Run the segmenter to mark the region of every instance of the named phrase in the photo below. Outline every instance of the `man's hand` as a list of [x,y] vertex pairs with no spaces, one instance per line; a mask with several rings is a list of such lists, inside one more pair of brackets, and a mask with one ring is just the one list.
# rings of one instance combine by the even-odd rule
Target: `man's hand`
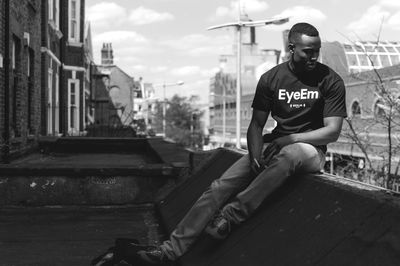
[[252,176],[256,176],[262,172],[265,168],[265,166],[258,161],[258,160],[254,158],[251,162],[250,164],[251,174]]
[[288,135],[288,136],[281,137],[276,139],[269,144],[266,148],[263,153],[263,160],[265,164],[268,164],[274,155],[278,154],[279,152],[283,147],[288,145],[294,143],[294,139],[292,135]]

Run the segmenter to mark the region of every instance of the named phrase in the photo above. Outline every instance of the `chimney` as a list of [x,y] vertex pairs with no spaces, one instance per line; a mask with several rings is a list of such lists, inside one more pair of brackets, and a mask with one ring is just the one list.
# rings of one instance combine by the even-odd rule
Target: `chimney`
[[103,46],[101,52],[101,64],[104,65],[113,65],[113,55],[112,44],[110,43],[103,43]]

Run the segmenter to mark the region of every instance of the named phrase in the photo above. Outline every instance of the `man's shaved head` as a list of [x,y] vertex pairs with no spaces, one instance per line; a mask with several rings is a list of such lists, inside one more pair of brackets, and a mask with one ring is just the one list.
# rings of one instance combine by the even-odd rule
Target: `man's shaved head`
[[294,25],[293,26],[289,32],[288,38],[289,42],[290,43],[295,44],[300,36],[305,35],[315,37],[319,36],[319,32],[318,31],[315,27],[310,24],[306,23],[298,23]]

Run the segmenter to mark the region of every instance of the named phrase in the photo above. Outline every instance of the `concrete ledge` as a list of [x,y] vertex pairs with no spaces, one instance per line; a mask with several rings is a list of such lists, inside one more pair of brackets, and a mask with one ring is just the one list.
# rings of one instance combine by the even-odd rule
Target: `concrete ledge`
[[124,176],[141,176],[145,177],[160,176],[174,176],[178,170],[171,166],[166,164],[154,164],[138,166],[116,165],[108,166],[90,165],[80,166],[60,164],[55,163],[51,164],[42,164],[30,165],[22,167],[19,165],[4,165],[0,166],[1,177],[21,176],[25,175],[26,176],[72,176],[72,177],[92,175],[101,176],[117,175]]
[[147,177],[110,175],[106,176],[93,175],[69,177],[57,175],[59,176],[22,176],[0,177],[0,206],[33,206],[56,205],[116,205],[129,204],[152,203],[165,185],[169,183],[170,179],[160,176]]
[[[41,153],[33,153],[7,164],[0,164],[0,206],[17,205],[39,206],[44,205],[107,205],[136,204],[146,202],[154,202],[159,195],[163,195],[173,188],[182,171],[188,167],[189,151],[184,150],[174,144],[167,143],[158,139],[106,138],[94,138],[73,137],[69,138],[49,138],[41,139],[40,144]],[[152,141],[152,146],[147,142]]]

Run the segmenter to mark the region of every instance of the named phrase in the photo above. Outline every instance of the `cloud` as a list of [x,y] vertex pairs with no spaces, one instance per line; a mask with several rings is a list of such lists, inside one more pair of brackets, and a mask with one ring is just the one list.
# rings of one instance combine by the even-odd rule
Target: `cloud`
[[182,66],[184,67],[175,68],[170,71],[172,75],[177,76],[181,76],[179,77],[185,76],[199,74],[201,70],[199,66]]
[[94,37],[94,41],[102,40],[107,41],[107,40],[111,40],[114,42],[119,42],[128,41],[126,40],[132,41],[135,43],[146,43],[148,42],[147,38],[133,31],[127,31],[120,30],[116,31],[111,31],[98,34]]
[[87,18],[91,23],[96,32],[101,32],[115,28],[123,26],[127,27],[132,26],[142,25],[160,22],[165,21],[172,20],[175,18],[172,14],[165,12],[158,12],[154,10],[146,8],[142,6],[135,9],[129,11],[129,10],[115,3],[107,2],[102,2],[89,7],[86,13]]
[[123,24],[127,18],[127,10],[123,7],[119,6],[118,4],[105,2],[102,2],[89,7],[86,12],[86,16],[89,21],[91,21],[91,24],[96,26],[96,28],[107,29]]
[[389,18],[387,22],[388,26],[396,30],[400,30],[400,11],[399,11],[393,15]]
[[[246,13],[261,12],[267,10],[269,6],[265,1],[259,0],[243,0],[245,1],[241,1],[241,9]],[[231,1],[229,7],[223,6],[217,7],[215,14],[216,18],[226,17],[237,18],[239,13],[239,1]]]
[[142,6],[140,6],[130,12],[129,21],[130,21],[135,25],[143,25],[148,24],[165,21],[172,20],[175,18],[172,14],[166,12],[160,13],[151,9],[148,9]]
[[[389,12],[385,10],[380,6],[378,5],[374,5],[370,7],[367,10],[359,19],[348,24],[347,29],[348,30],[357,34],[358,35],[362,35],[368,33],[378,33],[380,27],[383,19],[386,21],[390,16],[390,12]],[[384,22],[383,27],[386,23]]]
[[268,30],[281,32],[289,28],[293,25],[299,22],[307,22],[312,24],[318,28],[322,22],[326,20],[327,16],[320,10],[312,7],[306,6],[294,6],[283,11],[275,16],[273,18],[278,18],[289,17],[289,22],[281,25],[269,25],[262,28]]
[[400,9],[400,1],[398,0],[382,0],[378,3],[381,5],[387,7],[399,7]]
[[290,22],[296,23],[299,22],[310,22],[308,23],[318,22],[326,20],[327,16],[320,10],[312,7],[306,6],[295,6],[285,10],[279,14],[274,17],[290,17]]
[[151,73],[163,73],[167,71],[168,69],[168,67],[164,66],[154,66],[156,67],[152,67],[149,69]]
[[[157,49],[151,49],[150,44],[149,46],[150,41],[144,36],[133,31],[126,31],[121,30],[117,31],[109,31],[98,34],[94,36],[93,41],[93,47],[94,57],[96,62],[100,62],[100,52],[103,43],[112,43],[114,54],[114,61],[126,61],[136,59],[135,55],[141,55],[144,53],[154,53]],[[119,57],[120,54],[130,56]]]
[[189,34],[191,35],[186,35],[178,39],[163,41],[161,44],[178,51],[184,55],[187,55],[195,57],[199,57],[207,55],[217,55],[229,53],[231,49],[233,41],[233,34],[227,34],[217,35],[216,37],[200,34]]
[[219,71],[220,71],[220,68],[218,67],[214,67],[210,69],[206,69],[201,71],[201,75],[206,78],[209,78],[213,76]]

